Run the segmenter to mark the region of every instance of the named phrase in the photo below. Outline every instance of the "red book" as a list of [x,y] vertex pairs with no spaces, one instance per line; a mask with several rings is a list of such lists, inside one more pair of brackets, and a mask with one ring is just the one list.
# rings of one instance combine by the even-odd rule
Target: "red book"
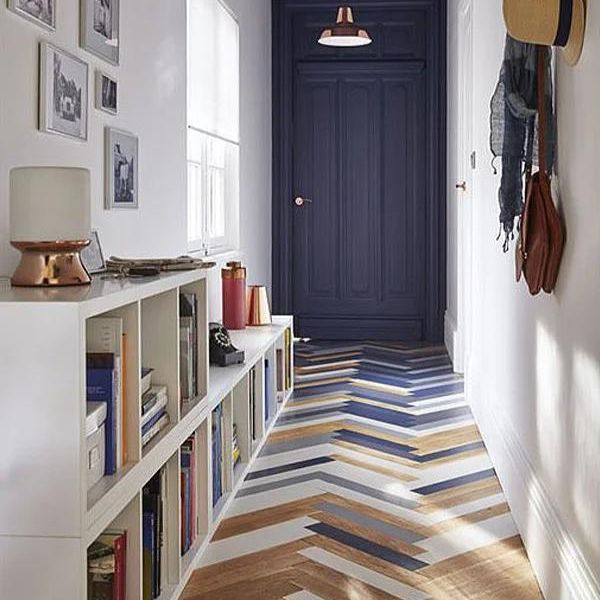
[[125,600],[126,596],[126,560],[127,538],[126,531],[123,534],[113,540],[113,545],[115,557],[115,574],[113,584],[113,600]]

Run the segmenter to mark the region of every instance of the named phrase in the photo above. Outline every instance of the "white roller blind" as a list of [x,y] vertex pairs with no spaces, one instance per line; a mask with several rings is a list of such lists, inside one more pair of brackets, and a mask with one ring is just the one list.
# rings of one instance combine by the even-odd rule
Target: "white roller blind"
[[188,31],[188,126],[235,142],[239,142],[239,28],[237,22],[225,7],[217,0],[189,0]]

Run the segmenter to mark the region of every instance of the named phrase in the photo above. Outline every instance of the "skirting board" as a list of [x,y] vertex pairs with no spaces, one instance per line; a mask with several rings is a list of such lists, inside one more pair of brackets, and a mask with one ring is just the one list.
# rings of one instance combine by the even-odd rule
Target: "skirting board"
[[454,367],[454,371],[458,373],[464,373],[464,367],[462,363],[462,350],[459,344],[460,342],[457,321],[447,310],[444,317],[444,342],[448,353]]
[[484,403],[480,405],[476,404],[471,407],[507,498],[514,518],[521,535],[534,571],[546,600],[600,600],[600,585],[569,532],[561,521],[549,495],[533,470],[512,426],[504,417]]

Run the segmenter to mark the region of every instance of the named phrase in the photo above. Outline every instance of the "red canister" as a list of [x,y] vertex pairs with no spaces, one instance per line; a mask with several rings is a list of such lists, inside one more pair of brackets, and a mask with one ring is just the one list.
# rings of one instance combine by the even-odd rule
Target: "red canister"
[[246,268],[242,266],[241,262],[233,261],[227,263],[227,267],[222,269],[222,294],[223,324],[226,329],[233,330],[245,329],[246,325]]

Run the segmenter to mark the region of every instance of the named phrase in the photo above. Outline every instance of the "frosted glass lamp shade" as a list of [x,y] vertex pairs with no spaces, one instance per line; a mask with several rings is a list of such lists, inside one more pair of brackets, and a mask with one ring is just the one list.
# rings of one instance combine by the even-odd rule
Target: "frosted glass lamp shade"
[[89,240],[91,234],[90,173],[87,169],[54,167],[23,167],[12,169],[10,173],[10,233],[12,242],[25,242]]

